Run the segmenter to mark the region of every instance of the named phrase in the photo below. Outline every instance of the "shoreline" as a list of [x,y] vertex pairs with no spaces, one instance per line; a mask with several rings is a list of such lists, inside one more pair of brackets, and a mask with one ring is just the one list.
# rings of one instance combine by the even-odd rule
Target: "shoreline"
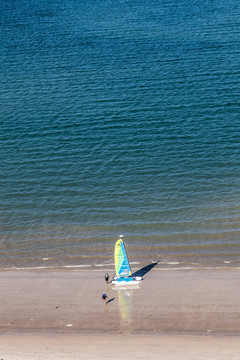
[[[0,268],[0,273],[10,271],[8,272],[19,271],[53,271],[74,271],[85,272],[83,271],[90,272],[110,272],[114,273],[114,264],[108,264],[110,265],[102,264],[96,265],[60,265],[38,266],[25,266],[21,267],[13,266]],[[181,266],[181,264],[174,264],[170,263],[168,264],[159,262],[159,268],[155,268],[154,271],[183,271],[192,270],[197,271],[206,270],[210,271],[219,270],[240,270],[240,266],[235,264],[235,266],[230,263],[222,264],[221,266],[199,265],[185,265]],[[147,263],[139,263],[139,267],[136,267],[136,263],[132,264],[130,263],[132,271],[133,272],[137,271],[140,266],[146,266]],[[154,263],[154,261],[151,262]]]

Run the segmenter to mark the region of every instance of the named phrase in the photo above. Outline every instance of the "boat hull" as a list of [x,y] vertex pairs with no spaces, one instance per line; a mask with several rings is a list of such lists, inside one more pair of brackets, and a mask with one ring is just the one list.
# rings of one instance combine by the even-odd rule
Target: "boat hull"
[[114,278],[111,282],[111,284],[119,287],[122,286],[131,286],[138,285],[140,284],[142,279],[139,277],[140,278],[135,278],[129,277],[131,278]]

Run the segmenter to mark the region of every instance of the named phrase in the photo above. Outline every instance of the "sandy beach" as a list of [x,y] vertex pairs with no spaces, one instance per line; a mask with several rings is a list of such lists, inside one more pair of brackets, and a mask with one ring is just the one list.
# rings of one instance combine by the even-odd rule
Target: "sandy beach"
[[[201,269],[196,270],[172,269],[163,269],[157,266],[145,275],[139,289],[128,289],[114,290],[111,285],[105,283],[104,276],[106,269],[100,271],[58,270],[16,270],[0,271],[0,334],[0,358],[5,360],[16,359],[50,359],[54,358],[65,359],[119,359],[125,356],[130,359],[239,359],[240,355],[240,290],[239,281],[240,269]],[[105,306],[101,296],[104,291],[107,293],[109,302]]]

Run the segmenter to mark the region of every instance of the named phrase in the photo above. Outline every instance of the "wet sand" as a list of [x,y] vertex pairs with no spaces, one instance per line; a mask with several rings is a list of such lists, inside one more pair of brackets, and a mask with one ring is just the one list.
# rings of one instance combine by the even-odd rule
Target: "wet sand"
[[[240,359],[240,286],[239,281],[240,269],[165,270],[158,266],[146,274],[139,289],[115,290],[109,284],[105,285],[104,276],[106,269],[99,271],[57,271],[53,270],[23,271],[0,271],[0,278],[0,359],[32,359],[49,358],[75,359],[121,358],[114,355],[117,348],[118,354],[126,355],[130,359],[158,359],[160,354],[165,359]],[[104,291],[108,294],[109,303],[104,305],[101,296]]]

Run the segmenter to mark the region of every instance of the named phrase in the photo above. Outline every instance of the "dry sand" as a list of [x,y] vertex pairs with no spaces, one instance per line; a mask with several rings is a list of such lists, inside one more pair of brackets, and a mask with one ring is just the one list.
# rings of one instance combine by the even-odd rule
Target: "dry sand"
[[[164,270],[159,266],[147,273],[139,289],[131,290],[113,290],[111,285],[106,285],[104,279],[105,271],[57,271],[51,270],[39,271],[0,271],[0,359],[8,360],[35,359],[120,359],[124,356],[128,359],[180,359],[204,359],[225,360],[240,359],[240,286],[239,281],[240,269],[188,270]],[[109,303],[105,306],[101,297],[103,291],[107,292]]]
[[58,360],[62,359],[81,360],[103,360],[101,359],[110,360],[177,360],[239,360],[240,356],[240,347],[239,338],[233,337],[213,337],[182,335],[141,336],[141,335],[125,337],[116,335],[102,336],[90,335],[92,336],[75,335],[3,335],[0,339],[0,355],[3,360],[46,360],[51,359]]

